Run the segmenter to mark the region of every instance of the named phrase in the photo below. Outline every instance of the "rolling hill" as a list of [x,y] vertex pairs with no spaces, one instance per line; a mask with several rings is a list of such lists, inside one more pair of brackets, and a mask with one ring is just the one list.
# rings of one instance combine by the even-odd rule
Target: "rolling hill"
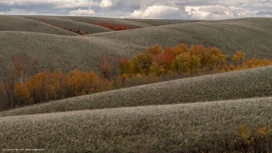
[[35,32],[52,34],[65,35],[69,35],[73,36],[77,34],[74,33],[54,26],[53,26],[43,23],[33,20],[25,18],[18,16],[2,16],[1,14],[0,19],[0,32],[3,31],[20,31]]
[[[92,153],[146,152],[150,153],[163,152],[248,152],[253,151],[266,152],[272,151],[272,84],[272,66],[266,67],[186,78],[120,89],[32,105],[0,112],[0,150],[5,151],[15,151],[6,149],[23,149],[22,152],[28,152],[25,148],[34,149],[41,149],[45,152]],[[226,54],[231,55],[238,49],[242,49],[250,57],[265,58],[272,59],[272,18],[249,18],[211,21],[197,20],[114,19],[110,18],[54,16],[0,16],[0,79],[4,75],[13,55],[23,51],[39,62],[39,70],[49,69],[54,70],[58,68],[67,71],[77,68],[83,70],[97,70],[101,56],[105,55],[113,59],[121,57],[131,57],[151,46],[160,45],[164,47],[177,45],[183,43],[218,47]],[[100,26],[103,22],[115,25],[123,25],[133,29],[117,31]],[[239,126],[246,126],[245,131],[239,131]],[[86,35],[80,35],[78,30],[84,31]]]
[[73,31],[81,30],[86,33],[90,34],[94,33],[107,32],[109,32],[113,30],[96,25],[88,23],[73,21],[75,20],[71,20],[64,18],[53,17],[43,16],[30,16],[29,19],[32,19],[39,22],[44,23],[58,27],[68,30],[75,30]]
[[72,112],[27,115],[8,117],[0,117],[0,122],[1,138],[0,148],[31,148],[44,149],[45,152],[65,152],[69,153],[98,152],[136,152],[170,152],[174,153],[183,152],[198,152],[205,151],[221,152],[223,151],[232,152],[231,148],[226,150],[225,144],[234,142],[238,126],[245,124],[249,126],[257,126],[271,125],[272,110],[272,98],[253,98],[249,99],[198,103],[166,105],[110,109],[98,110],[72,111]]
[[[0,22],[0,27],[7,27],[0,30],[0,43],[1,47],[0,54],[0,65],[7,65],[13,55],[20,51],[24,51],[30,53],[33,58],[38,60],[42,69],[51,69],[60,68],[64,70],[68,70],[72,68],[78,68],[84,70],[96,70],[101,56],[107,55],[115,59],[119,57],[130,57],[152,45],[173,46],[183,42],[189,44],[201,44],[207,46],[212,46],[219,47],[225,54],[232,54],[238,49],[242,49],[247,53],[249,57],[266,58],[272,59],[271,48],[272,32],[271,28],[272,18],[252,18],[228,20],[216,21],[184,21],[180,23],[161,20],[154,20],[152,25],[145,23],[141,20],[115,19],[83,17],[55,17],[23,16],[1,16],[0,19],[7,21],[5,22]],[[134,26],[141,26],[141,28],[121,31],[111,31],[101,27],[89,24],[93,22],[106,22]],[[79,29],[85,28],[91,32],[93,28],[97,33],[87,35],[79,36],[75,33],[41,22],[44,20],[53,24],[68,25],[74,28],[79,27]],[[17,21],[22,22],[22,26],[17,26],[19,25],[13,22]],[[44,29],[40,27],[46,27],[51,29]],[[36,24],[29,24],[30,22]]]

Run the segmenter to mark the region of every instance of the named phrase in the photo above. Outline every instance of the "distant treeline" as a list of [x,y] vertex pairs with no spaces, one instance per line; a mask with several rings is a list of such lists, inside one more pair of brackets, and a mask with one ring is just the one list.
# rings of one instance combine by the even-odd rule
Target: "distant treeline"
[[27,105],[70,97],[94,93],[118,88],[146,83],[161,81],[165,80],[166,76],[178,76],[178,78],[187,77],[198,75],[231,71],[240,70],[257,67],[272,65],[272,61],[267,59],[247,58],[245,53],[239,49],[236,53],[229,57],[223,53],[220,49],[213,47],[208,48],[201,45],[196,45],[189,46],[185,44],[180,44],[174,47],[163,48],[159,46],[153,46],[129,59],[127,58],[121,58],[115,61],[111,60],[106,56],[101,57],[99,69],[101,73],[87,72],[75,69],[65,73],[58,69],[53,72],[48,70],[39,73],[37,67],[38,61],[33,60],[30,56],[23,52],[14,55],[11,61],[10,70],[4,80],[0,84],[0,110],[10,109]]

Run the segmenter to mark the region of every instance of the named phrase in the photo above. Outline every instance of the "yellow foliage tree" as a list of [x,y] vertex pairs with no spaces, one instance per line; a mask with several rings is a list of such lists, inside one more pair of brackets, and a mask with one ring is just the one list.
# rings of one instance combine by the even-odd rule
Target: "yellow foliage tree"
[[244,62],[246,57],[246,53],[241,50],[240,50],[236,51],[236,52],[232,57],[232,59],[238,66]]

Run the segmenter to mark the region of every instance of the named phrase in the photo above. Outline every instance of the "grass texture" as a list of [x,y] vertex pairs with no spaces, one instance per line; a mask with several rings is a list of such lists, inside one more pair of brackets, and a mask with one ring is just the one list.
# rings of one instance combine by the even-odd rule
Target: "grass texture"
[[54,113],[7,117],[1,117],[0,120],[1,139],[0,148],[34,148],[45,149],[45,152],[68,152],[73,153],[82,152],[95,152],[99,153],[112,152],[172,152],[198,152],[202,149],[208,149],[214,152],[220,152],[220,146],[226,142],[233,140],[237,130],[237,126],[244,124],[251,126],[255,126],[272,125],[272,98],[251,98],[253,99],[229,100],[231,101],[204,102],[185,104],[165,105],[138,107],[97,110],[76,111],[60,113]]
[[200,101],[204,102],[233,99],[260,97],[272,96],[272,79],[269,74],[272,74],[272,67],[266,67],[262,68],[259,68],[240,71],[216,74],[176,80],[128,88],[93,94],[79,97],[71,98],[24,107],[7,111],[1,112],[0,116],[7,116],[31,114],[46,113],[82,110],[93,109],[112,108],[121,107],[140,106],[151,105],[170,104],[183,103],[196,102]]

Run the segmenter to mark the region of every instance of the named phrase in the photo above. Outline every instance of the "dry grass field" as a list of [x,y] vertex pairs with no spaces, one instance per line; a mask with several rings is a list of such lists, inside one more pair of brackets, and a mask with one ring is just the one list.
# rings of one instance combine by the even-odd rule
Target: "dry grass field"
[[[272,18],[253,18],[217,21],[200,21],[156,20],[139,20],[117,19],[82,17],[59,17],[37,16],[0,16],[0,31],[0,65],[7,65],[13,55],[21,51],[31,53],[32,58],[39,61],[39,67],[46,69],[51,69],[60,68],[64,70],[68,70],[72,68],[78,68],[84,70],[96,70],[99,60],[102,55],[107,55],[113,58],[124,57],[130,57],[152,45],[173,46],[183,42],[189,44],[201,44],[207,46],[214,46],[220,48],[224,53],[229,55],[234,53],[237,49],[241,49],[245,51],[249,57],[266,58],[272,59],[271,53],[272,43],[269,41],[272,40],[272,32],[271,28]],[[119,31],[113,31],[90,23],[102,23],[104,22],[123,25],[134,27],[138,27],[138,29]],[[94,34],[84,35],[82,36],[53,25],[67,26],[67,28],[81,29]],[[54,25],[45,24],[44,21],[49,22]]]
[[191,103],[187,104],[163,105],[139,107],[121,108],[95,110],[75,111],[60,113],[55,113],[17,116],[0,118],[1,141],[0,148],[40,148],[45,149],[45,152],[66,152],[73,153],[80,152],[84,153],[89,152],[129,152],[133,153],[144,152],[169,152],[176,153],[184,151],[193,152],[191,151],[200,152],[200,149],[208,149],[214,152],[220,152],[225,141],[233,141],[239,125],[244,124],[252,126],[272,125],[272,111],[272,98],[254,98],[247,99],[224,101]]
[[96,25],[91,24],[89,23],[79,22],[66,18],[42,16],[36,16],[38,17],[32,16],[28,17],[30,19],[36,20],[36,21],[45,23],[51,25],[56,26],[62,28],[72,29],[76,31],[77,30],[81,30],[85,32],[87,34],[99,33],[104,32],[109,32],[113,30]]
[[[260,68],[192,77],[126,88],[48,102],[0,112],[0,152],[9,149],[44,149],[43,152],[92,153],[121,153],[125,152],[136,153],[164,153],[169,152],[174,153],[209,152],[213,153],[222,152],[254,152],[252,148],[245,150],[247,144],[254,143],[258,144],[257,150],[261,152],[272,152],[272,66]],[[219,47],[225,54],[232,55],[237,49],[241,49],[250,57],[265,58],[272,59],[272,27],[272,18],[254,18],[208,21],[157,20],[96,18],[92,17],[40,16],[0,16],[0,79],[5,72],[6,67],[16,53],[23,51],[39,62],[40,70],[49,69],[54,70],[59,68],[65,71],[77,68],[81,70],[97,70],[101,56],[106,55],[114,59],[121,57],[131,57],[150,46],[158,45],[165,46],[173,46],[182,43]],[[243,139],[237,139],[240,133],[238,129],[242,124],[253,129],[265,127],[264,134],[257,130],[261,134],[263,142],[251,137],[252,130],[242,132]],[[97,25],[103,23],[128,26],[132,30],[116,31]],[[87,35],[80,35],[74,31],[84,30]],[[20,152],[28,152],[24,150]]]
[[0,31],[22,31],[33,32],[44,33],[62,35],[71,35],[69,36],[77,35],[69,31],[59,28],[49,25],[42,23],[38,21],[33,20],[26,18],[18,16],[0,16]]

